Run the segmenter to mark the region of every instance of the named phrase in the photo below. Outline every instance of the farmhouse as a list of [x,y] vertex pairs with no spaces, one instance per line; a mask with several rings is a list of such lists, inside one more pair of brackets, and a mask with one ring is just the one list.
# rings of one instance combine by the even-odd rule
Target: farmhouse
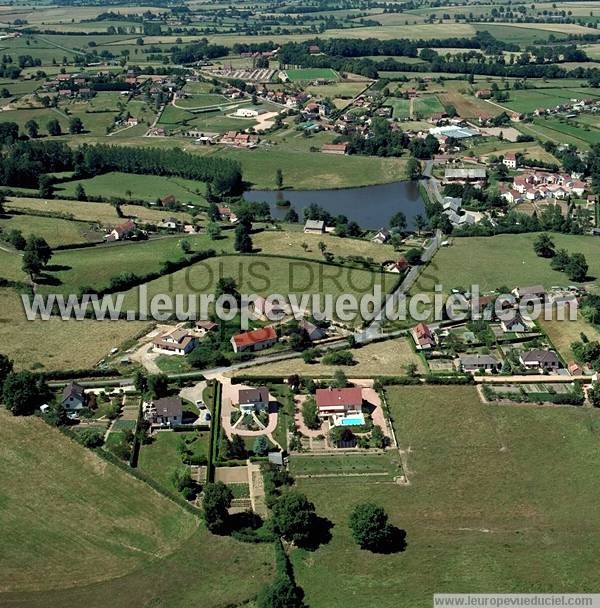
[[434,347],[436,343],[435,335],[431,329],[427,325],[423,323],[419,323],[412,331],[413,338],[416,344],[416,348],[419,350],[426,350],[430,349]]
[[321,149],[323,153],[343,155],[346,153],[348,145],[347,143],[339,143],[337,144],[323,144],[322,149]]
[[254,312],[259,316],[265,316],[273,320],[277,320],[278,317],[285,315],[285,308],[279,304],[271,302],[259,295],[254,302]]
[[127,220],[127,221],[117,226],[106,236],[106,241],[113,241],[130,239],[135,233],[137,229],[136,223],[132,220]]
[[543,300],[545,296],[545,289],[543,285],[532,285],[534,286],[517,287],[512,290],[512,294],[518,299],[529,298],[537,298]]
[[560,367],[560,363],[558,357],[555,352],[541,349],[532,349],[521,354],[519,358],[522,365],[528,369],[534,369],[555,370]]
[[242,413],[250,413],[267,410],[269,402],[269,390],[263,386],[258,388],[250,388],[240,389],[238,394],[239,408]]
[[451,183],[483,183],[486,179],[486,170],[483,168],[446,168],[444,175],[444,182]]
[[304,233],[317,234],[323,234],[325,231],[325,222],[321,220],[307,220],[304,227]]
[[182,425],[183,411],[182,402],[179,397],[164,397],[159,399],[152,401],[146,409],[145,414],[146,419],[154,426],[165,427],[172,427]]
[[513,153],[506,153],[504,156],[503,161],[502,161],[505,166],[510,169],[516,169],[517,167],[517,159],[515,154]]
[[483,354],[461,354],[459,358],[459,364],[461,369],[466,372],[489,371],[497,370],[501,368],[501,364],[494,356]]
[[181,222],[176,218],[171,216],[171,217],[164,218],[161,223],[161,227],[173,230],[178,230],[181,226]]
[[63,390],[61,397],[61,405],[68,411],[79,410],[85,407],[86,399],[83,386],[71,381]]
[[254,118],[258,116],[259,112],[255,110],[248,108],[238,108],[234,114],[235,117],[248,118]]
[[200,320],[195,323],[196,329],[203,334],[213,331],[218,327],[216,323],[210,321]]
[[231,342],[234,352],[256,351],[268,348],[274,345],[277,341],[277,335],[273,327],[269,326],[235,335],[231,338]]
[[528,332],[530,328],[529,326],[517,312],[506,319],[501,320],[501,327],[504,333],[523,333]]
[[219,214],[222,220],[227,221],[234,223],[238,221],[237,215],[228,207],[220,206],[218,208]]
[[323,416],[357,414],[361,413],[362,403],[363,403],[362,394],[362,390],[360,387],[344,388],[330,388],[316,389],[315,399],[319,414]]
[[313,342],[326,338],[327,334],[325,330],[304,319],[299,322],[299,328],[305,331],[310,341]]
[[389,230],[385,228],[380,228],[374,237],[373,236],[372,242],[379,244],[383,244],[387,242],[391,236]]
[[182,329],[177,329],[153,340],[153,351],[169,355],[177,355],[182,356],[187,354],[193,350],[197,344],[197,338],[186,331]]

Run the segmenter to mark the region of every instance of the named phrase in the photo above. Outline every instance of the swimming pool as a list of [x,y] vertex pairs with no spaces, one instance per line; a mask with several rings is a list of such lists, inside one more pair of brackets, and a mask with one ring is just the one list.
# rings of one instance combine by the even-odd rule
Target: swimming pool
[[355,415],[349,416],[341,418],[338,421],[339,425],[346,426],[353,426],[362,425],[365,423],[364,414],[357,414]]

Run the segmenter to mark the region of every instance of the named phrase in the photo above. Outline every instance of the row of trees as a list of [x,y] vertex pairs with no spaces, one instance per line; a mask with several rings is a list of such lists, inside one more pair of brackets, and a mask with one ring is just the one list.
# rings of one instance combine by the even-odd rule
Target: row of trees
[[589,267],[584,254],[580,253],[569,254],[565,249],[557,249],[553,241],[549,235],[545,234],[541,234],[534,240],[534,250],[538,256],[552,259],[551,266],[553,270],[561,271],[566,273],[570,280],[580,282],[586,279]]

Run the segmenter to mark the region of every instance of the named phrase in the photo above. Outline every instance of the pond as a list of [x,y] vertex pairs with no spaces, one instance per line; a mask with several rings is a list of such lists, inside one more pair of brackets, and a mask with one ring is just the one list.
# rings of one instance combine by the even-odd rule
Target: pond
[[297,191],[293,190],[273,191],[250,190],[244,193],[244,198],[249,201],[270,203],[272,218],[283,219],[289,208],[276,203],[288,200],[303,221],[303,209],[315,202],[334,216],[342,214],[356,222],[364,229],[377,229],[381,227],[389,227],[389,220],[397,211],[402,211],[406,217],[409,230],[414,228],[414,217],[419,214],[425,216],[425,207],[418,188],[418,182],[406,181],[380,185],[343,189]]

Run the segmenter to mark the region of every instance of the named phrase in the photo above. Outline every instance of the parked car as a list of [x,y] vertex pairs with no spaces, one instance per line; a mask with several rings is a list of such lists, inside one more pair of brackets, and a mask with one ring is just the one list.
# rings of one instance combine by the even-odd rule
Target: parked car
[[195,403],[195,404],[198,408],[199,409],[206,409],[206,404],[201,400],[197,400]]

